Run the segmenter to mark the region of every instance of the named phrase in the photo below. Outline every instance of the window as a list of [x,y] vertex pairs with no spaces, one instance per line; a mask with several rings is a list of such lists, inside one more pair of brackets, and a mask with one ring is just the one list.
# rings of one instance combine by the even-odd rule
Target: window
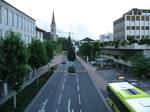
[[146,16],[146,21],[149,21],[149,16]]
[[0,29],[0,38],[2,38],[2,29]]
[[141,16],[141,20],[144,21],[144,16]]
[[0,23],[2,23],[2,7],[0,5]]
[[148,30],[149,30],[149,26],[145,26],[145,29]]
[[136,26],[136,30],[140,30],[140,26]]
[[140,36],[138,35],[136,35],[136,39],[140,39]]
[[145,30],[144,26],[142,26],[141,29],[144,30]]
[[135,21],[135,16],[131,16],[131,20],[134,21]]
[[134,30],[135,30],[135,26],[132,26],[131,29]]
[[127,26],[127,30],[130,30],[130,26]]
[[8,25],[8,9],[6,8],[4,8],[4,24],[7,25]]
[[23,19],[21,15],[21,30],[23,30]]
[[12,26],[13,28],[14,24],[14,12],[12,11],[10,11],[10,26]]
[[138,16],[136,16],[136,20],[140,20],[140,17]]
[[19,28],[19,16],[17,15],[16,14],[17,18],[17,28]]
[[17,28],[21,29],[21,18],[22,17],[18,16],[18,17],[19,22],[18,20],[19,27]]
[[126,19],[129,20],[130,20],[130,16],[127,16]]

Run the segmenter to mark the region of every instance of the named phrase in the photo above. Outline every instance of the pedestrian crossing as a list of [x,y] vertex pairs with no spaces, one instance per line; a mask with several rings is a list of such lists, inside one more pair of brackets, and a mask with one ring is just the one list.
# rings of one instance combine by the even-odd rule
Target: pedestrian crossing
[[[86,73],[86,70],[79,70],[81,69],[78,70],[77,68],[76,72],[81,73]],[[61,72],[66,73],[68,71],[66,70],[56,70],[56,72]]]

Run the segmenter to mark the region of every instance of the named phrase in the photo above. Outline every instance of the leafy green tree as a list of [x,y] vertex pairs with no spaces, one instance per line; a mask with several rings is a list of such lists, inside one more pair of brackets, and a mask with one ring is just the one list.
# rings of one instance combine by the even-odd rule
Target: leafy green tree
[[70,35],[67,40],[67,47],[68,45],[67,49],[68,53],[67,52],[67,57],[69,61],[74,61],[76,59],[75,48],[74,49],[73,44],[71,40],[71,39]]
[[54,54],[55,43],[51,40],[48,40],[44,42],[46,50],[47,58],[48,56],[48,61],[49,61],[53,58]]
[[84,57],[86,60],[88,56],[90,60],[91,59],[90,55],[91,57],[91,51],[90,53],[91,49],[91,45],[88,41],[87,43],[84,43],[80,45],[79,49],[80,55]]
[[96,42],[92,42],[91,45],[91,59],[93,60],[97,55],[99,51],[99,46],[100,42],[98,41],[94,41]]
[[29,46],[30,57],[29,58],[29,63],[30,65],[34,70],[35,75],[37,76],[36,73],[36,69],[46,64],[47,64],[48,56],[47,58],[45,47],[43,43],[39,40],[37,39],[33,39],[31,44]]
[[57,44],[61,44],[62,49],[63,51],[67,51],[67,46],[68,48],[67,43],[67,38],[63,37],[59,37],[57,41]]
[[148,74],[150,66],[150,60],[145,58],[143,57],[145,56],[139,55],[135,55],[132,60],[132,70],[135,74],[136,75],[140,77],[141,78],[143,78],[141,77],[145,75]]
[[16,93],[21,87],[25,76],[27,71],[27,69],[28,55],[26,46],[22,40],[20,39],[21,35],[15,32],[11,31],[10,32],[9,31],[5,37],[6,38],[1,39],[0,46],[0,80],[4,83],[8,83],[10,86],[14,91],[14,106],[16,109]]

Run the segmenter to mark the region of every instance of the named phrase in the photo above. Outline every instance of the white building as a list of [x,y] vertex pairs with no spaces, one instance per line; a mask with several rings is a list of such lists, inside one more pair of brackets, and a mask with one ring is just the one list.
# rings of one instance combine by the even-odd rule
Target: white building
[[106,33],[108,34],[104,34],[100,35],[99,40],[100,38],[100,42],[106,42],[113,41],[113,34],[111,33]]
[[31,43],[31,38],[34,37],[35,37],[35,20],[29,16],[19,10],[13,6],[3,0],[0,0],[0,36],[3,37],[7,31],[11,30],[15,31],[21,34],[22,36],[22,40],[27,44]]
[[133,37],[135,39],[140,39],[146,37],[150,37],[150,10],[141,9],[137,9],[135,8],[131,10],[124,14],[123,15],[123,16],[115,21],[114,20],[113,27],[114,40],[126,40],[130,37]]
[[43,36],[45,31],[41,29],[38,27],[36,27],[36,38],[40,40],[42,43],[43,41]]

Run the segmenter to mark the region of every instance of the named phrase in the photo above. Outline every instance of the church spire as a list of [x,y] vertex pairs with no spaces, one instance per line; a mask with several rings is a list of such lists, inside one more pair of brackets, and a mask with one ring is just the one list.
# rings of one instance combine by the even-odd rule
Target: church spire
[[53,12],[52,19],[51,26],[54,25],[56,25],[55,21],[54,10]]
[[56,37],[56,25],[55,20],[54,11],[53,11],[51,24],[51,35],[54,40]]

